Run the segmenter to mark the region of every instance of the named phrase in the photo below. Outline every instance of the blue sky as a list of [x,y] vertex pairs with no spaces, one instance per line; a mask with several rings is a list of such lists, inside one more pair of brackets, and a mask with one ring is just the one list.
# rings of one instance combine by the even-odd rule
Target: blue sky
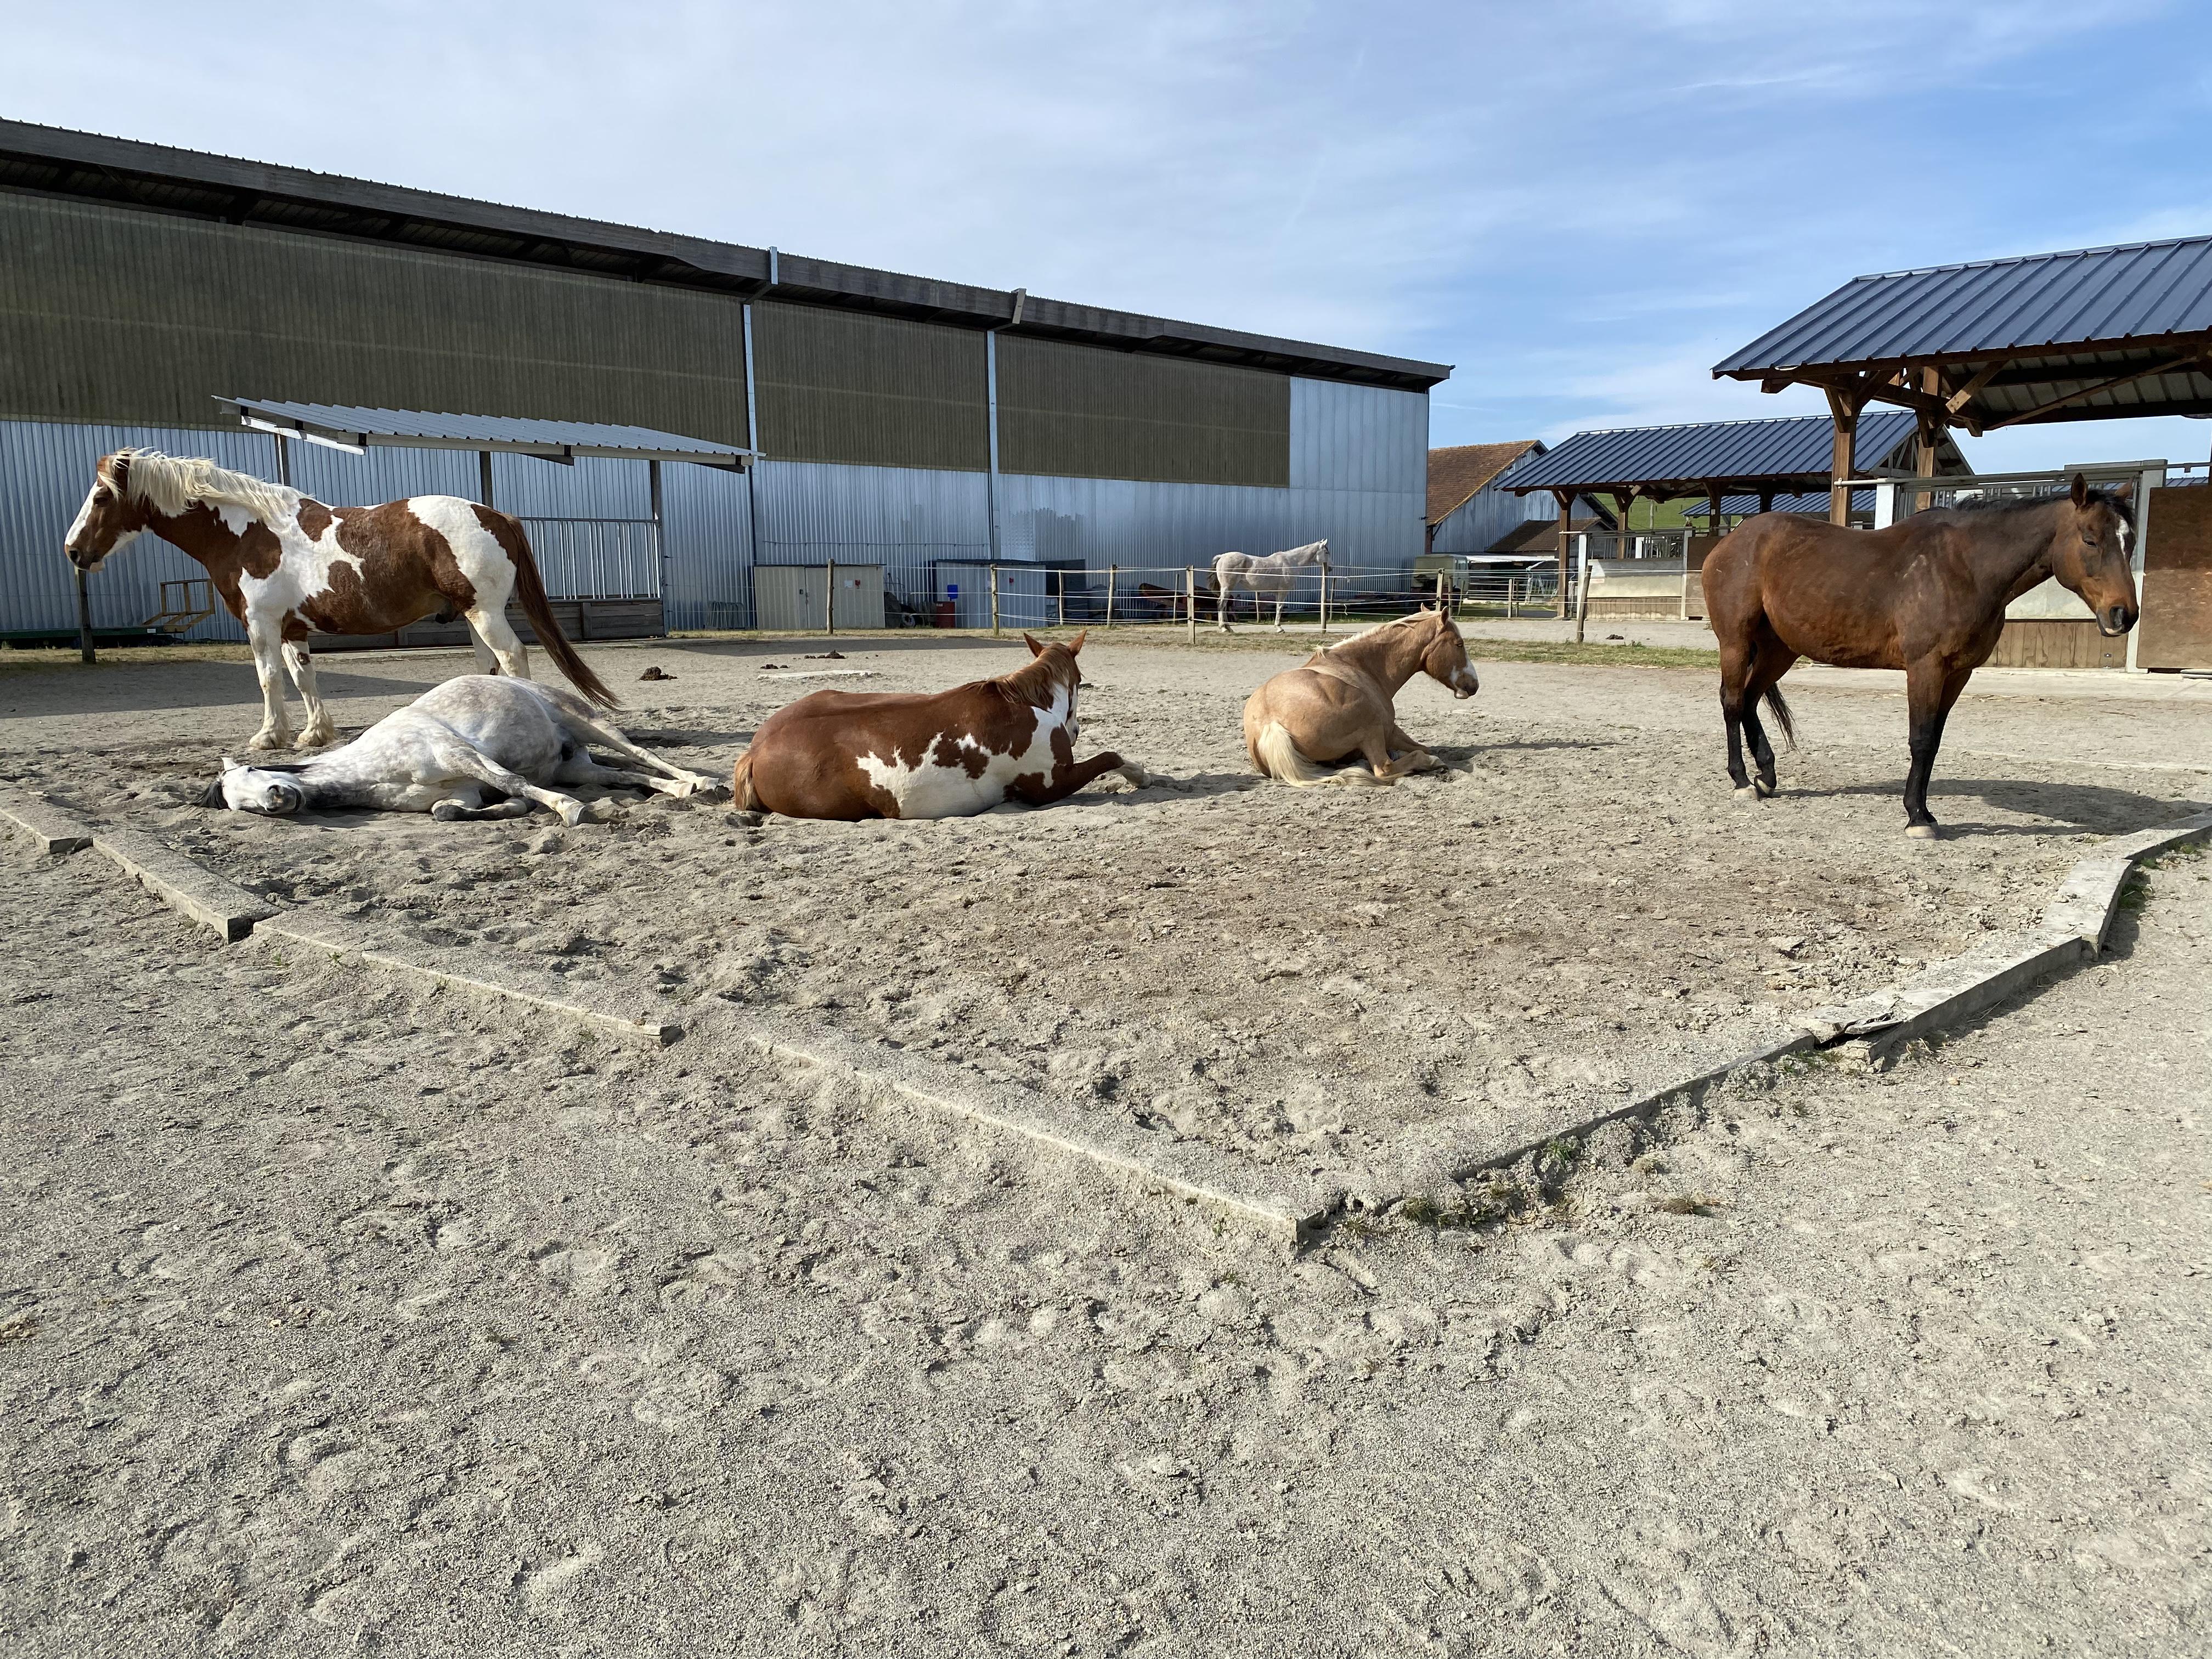
[[[2212,10],[2153,0],[1814,5],[1714,0],[1492,5],[1149,4],[667,5],[54,6],[15,1],[0,92],[8,115],[1078,300],[1455,363],[1432,401],[1435,443],[1565,434],[1578,428],[1815,410],[1815,400],[1711,380],[1710,364],[1853,274],[2212,229],[2212,185],[2203,164],[2212,76]],[[1982,470],[2137,456],[2203,459],[2212,423],[2174,421],[2028,428],[1966,445]]]

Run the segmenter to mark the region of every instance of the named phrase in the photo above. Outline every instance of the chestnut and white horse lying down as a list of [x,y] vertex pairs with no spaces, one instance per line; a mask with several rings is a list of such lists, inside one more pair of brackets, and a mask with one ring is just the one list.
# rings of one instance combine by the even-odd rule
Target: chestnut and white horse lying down
[[[1368,786],[1387,783],[1439,763],[1395,723],[1395,696],[1416,672],[1425,672],[1462,700],[1474,695],[1480,685],[1460,632],[1447,610],[1426,610],[1369,629],[1312,656],[1305,665],[1267,679],[1249,699],[1243,713],[1243,731],[1250,760],[1260,773],[1297,786],[1331,783]],[[1327,763],[1364,757],[1367,769],[1351,765],[1330,771]]]
[[[373,726],[350,743],[307,760],[255,768],[227,758],[202,804],[265,814],[287,815],[305,810],[369,809],[426,812],[441,820],[520,817],[542,804],[573,826],[583,817],[584,805],[554,785],[628,786],[682,798],[715,786],[713,780],[678,769],[628,740],[573,691],[510,677],[475,675],[449,679]],[[590,753],[595,748],[633,763],[625,769],[600,764]]]
[[1285,599],[1298,580],[1298,573],[1304,568],[1328,566],[1328,542],[1324,539],[1268,556],[1252,556],[1236,551],[1218,556],[1212,564],[1218,597],[1217,622],[1223,632],[1232,632],[1229,622],[1231,586],[1241,583],[1254,594],[1254,622],[1257,625],[1259,601],[1263,595],[1273,594],[1275,606],[1274,631],[1284,632],[1283,614]]
[[231,615],[246,624],[264,700],[264,721],[248,745],[257,750],[282,747],[292,740],[282,685],[288,665],[307,715],[297,746],[312,749],[335,741],[335,730],[319,697],[307,641],[311,633],[387,634],[433,614],[467,618],[483,670],[527,678],[527,653],[505,617],[511,597],[566,677],[594,702],[612,708],[616,699],[560,632],[520,520],[464,498],[429,495],[373,507],[331,508],[286,486],[148,449],[121,449],[100,459],[89,494],[64,541],[69,558],[88,573],[146,530],[199,561]]
[[763,722],[732,772],[733,806],[804,817],[848,820],[878,817],[919,819],[974,815],[1014,799],[1038,806],[1061,799],[1108,771],[1117,772],[1137,788],[1149,781],[1143,769],[1109,751],[1078,763],[1073,751],[1079,730],[1075,702],[1083,680],[1077,661],[1087,629],[1068,644],[1042,644],[1024,634],[1034,659],[1014,673],[934,694],[873,694],[819,690],[782,708]]

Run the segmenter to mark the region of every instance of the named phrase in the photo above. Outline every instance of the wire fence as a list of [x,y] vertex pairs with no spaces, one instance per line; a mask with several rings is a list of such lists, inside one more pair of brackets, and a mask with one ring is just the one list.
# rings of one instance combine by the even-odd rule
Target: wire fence
[[780,586],[803,587],[813,599],[798,628],[829,631],[817,595],[838,592],[836,630],[878,625],[849,612],[844,589],[863,587],[854,577],[880,573],[882,626],[996,631],[1084,627],[1198,630],[1257,626],[1324,632],[1359,628],[1443,601],[1462,616],[1535,618],[1559,615],[1559,586],[1552,559],[1494,567],[1441,556],[1425,556],[1418,565],[1310,567],[1249,580],[1235,575],[1223,591],[1208,566],[1085,566],[991,562],[955,556],[894,566],[874,561],[786,561],[755,568],[760,626],[790,628],[792,623],[769,620],[788,608],[769,601],[761,579],[774,569]]

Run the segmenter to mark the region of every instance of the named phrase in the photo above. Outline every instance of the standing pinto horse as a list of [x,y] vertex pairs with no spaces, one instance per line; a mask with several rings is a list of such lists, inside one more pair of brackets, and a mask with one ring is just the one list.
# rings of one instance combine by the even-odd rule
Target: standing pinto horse
[[[1911,762],[1904,796],[1907,836],[1934,839],[1939,830],[1925,803],[1929,776],[1948,714],[1972,673],[1995,649],[2008,602],[2052,576],[2086,601],[2106,636],[2126,634],[2139,615],[2129,551],[2134,525],[2130,489],[2094,490],[2076,473],[2069,495],[1922,512],[1885,531],[1859,532],[1788,514],[1759,514],[1723,539],[1703,567],[1707,609],[1719,644],[1729,773],[1740,796],[1770,796],[1776,792],[1775,757],[1755,708],[1762,696],[1788,738],[1795,734],[1777,683],[1800,657],[1842,667],[1903,669],[1907,678]],[[1747,775],[1741,749],[1747,732],[1759,770],[1756,782]]]
[[91,489],[64,544],[70,561],[88,573],[148,529],[201,562],[230,613],[246,624],[264,702],[264,720],[248,746],[262,751],[292,740],[283,692],[283,665],[289,665],[307,716],[297,745],[309,749],[335,741],[335,729],[318,693],[307,640],[309,633],[389,633],[434,613],[462,615],[504,674],[528,678],[527,653],[504,617],[511,596],[565,675],[592,701],[611,708],[616,700],[561,633],[519,520],[465,498],[428,495],[367,507],[331,508],[292,489],[220,468],[206,459],[173,458],[149,449],[123,449],[100,459]]
[[1015,673],[933,694],[811,693],[769,715],[735,765],[732,782],[734,807],[821,819],[937,818],[980,814],[1012,797],[1037,806],[1058,801],[1108,771],[1118,771],[1137,788],[1148,781],[1145,770],[1111,752],[1076,762],[1076,693],[1084,682],[1076,660],[1088,630],[1065,646],[1024,636],[1034,659]]

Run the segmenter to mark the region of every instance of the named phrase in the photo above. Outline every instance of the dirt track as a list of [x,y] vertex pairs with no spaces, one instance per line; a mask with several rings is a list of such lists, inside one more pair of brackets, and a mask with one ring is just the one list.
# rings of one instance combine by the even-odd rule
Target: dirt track
[[[653,990],[678,1007],[705,997],[795,1013],[1164,1135],[1185,1136],[1324,1179],[1349,1178],[1397,1133],[1435,1117],[1505,1114],[1540,1095],[1603,1104],[1733,1053],[1790,1010],[1842,1000],[2033,917],[2090,837],[2165,822],[2212,795],[2212,775],[2112,766],[2116,720],[2148,720],[2187,744],[2184,708],[1987,696],[1961,710],[1934,804],[1957,835],[1930,847],[1900,836],[1901,720],[1892,696],[1812,684],[1798,694],[1804,748],[1784,760],[1783,797],[1755,807],[1728,793],[1705,674],[1490,664],[1480,697],[1460,703],[1424,680],[1407,689],[1401,713],[1452,769],[1386,791],[1294,791],[1254,779],[1242,755],[1237,711],[1253,684],[1297,657],[1260,649],[1101,648],[1085,656],[1085,740],[1141,760],[1162,781],[1139,793],[1100,786],[1056,808],[927,824],[738,823],[720,807],[610,800],[603,821],[564,831],[549,819],[457,827],[398,815],[285,823],[194,806],[227,730],[252,719],[189,705],[194,685],[243,672],[220,664],[137,672],[142,709],[20,722],[41,748],[15,763],[92,816],[138,822],[261,893],[549,965],[576,982]],[[927,649],[901,640],[852,643],[836,664],[776,647],[655,648],[673,683],[637,684],[645,653],[612,653],[633,732],[702,771],[723,771],[761,716],[809,684],[766,673],[866,668],[876,689],[943,685],[1023,659],[1019,643]],[[347,722],[368,719],[412,688],[423,665],[386,661],[326,673]]]
[[1777,1079],[1636,1143],[1618,1129],[1585,1149],[1552,1200],[1481,1230],[1346,1229],[1294,1264],[1085,1172],[735,1054],[682,1045],[649,1056],[207,939],[94,860],[43,860],[0,846],[11,1016],[0,1041],[0,1645],[27,1655],[369,1651],[395,1654],[1041,1653],[1848,1654],[2201,1653],[2207,1617],[2208,1169],[2212,1169],[2212,891],[2200,857],[2161,867],[2104,963],[1896,1073]]

